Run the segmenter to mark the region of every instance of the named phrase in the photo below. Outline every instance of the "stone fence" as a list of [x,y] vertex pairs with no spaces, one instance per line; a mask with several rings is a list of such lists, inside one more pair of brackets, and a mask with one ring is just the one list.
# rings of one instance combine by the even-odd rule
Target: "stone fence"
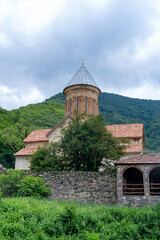
[[101,204],[112,205],[117,203],[116,182],[116,177],[106,173],[96,172],[40,172],[40,173],[28,171],[28,174],[38,177],[42,177],[49,185],[51,188],[52,193],[51,198],[57,200],[71,200],[78,201],[86,203],[88,202],[92,203]]

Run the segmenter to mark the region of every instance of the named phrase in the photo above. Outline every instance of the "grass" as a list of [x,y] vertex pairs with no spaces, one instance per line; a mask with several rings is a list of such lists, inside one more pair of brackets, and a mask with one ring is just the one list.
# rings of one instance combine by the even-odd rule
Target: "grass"
[[78,239],[87,240],[98,240],[102,239],[107,240],[122,240],[126,239],[130,240],[135,239],[160,239],[160,205],[152,206],[141,208],[118,207],[114,206],[112,207],[90,204],[84,204],[71,202],[53,201],[41,199],[29,198],[3,198],[0,202],[0,239],[15,240],[25,239],[32,240],[47,240],[51,239],[60,240],[80,240]]

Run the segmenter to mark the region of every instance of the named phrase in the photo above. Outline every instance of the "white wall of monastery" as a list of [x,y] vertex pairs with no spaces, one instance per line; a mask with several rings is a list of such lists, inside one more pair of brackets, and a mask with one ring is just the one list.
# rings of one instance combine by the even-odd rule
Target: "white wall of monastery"
[[30,161],[31,157],[29,155],[28,157],[24,156],[16,156],[15,167],[16,170],[29,170],[30,168]]
[[25,147],[28,148],[38,148],[38,146],[45,146],[43,145],[49,143],[47,142],[33,142],[29,143],[25,143]]
[[69,124],[71,120],[70,118],[67,118],[61,126],[56,128],[47,136],[49,140],[49,142],[54,142],[52,143],[57,142],[60,140],[62,133],[61,134],[62,128],[66,128]]

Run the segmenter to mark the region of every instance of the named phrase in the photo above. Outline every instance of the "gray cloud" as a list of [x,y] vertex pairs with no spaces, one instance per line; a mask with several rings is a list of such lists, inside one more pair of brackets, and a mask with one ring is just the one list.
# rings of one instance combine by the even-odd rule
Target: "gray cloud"
[[[0,86],[7,86],[11,91],[7,96],[9,100],[0,102],[1,106],[8,109],[12,108],[35,101],[35,102],[51,96],[62,90],[69,81],[73,74],[77,71],[80,66],[82,57],[84,58],[86,66],[91,74],[103,91],[110,91],[122,94],[126,93],[130,94],[132,88],[137,88],[141,89],[142,98],[148,96],[143,91],[143,85],[147,82],[154,87],[159,88],[160,83],[159,56],[160,47],[158,43],[160,38],[160,19],[158,19],[157,8],[158,1],[153,3],[151,0],[140,1],[136,0],[122,0],[106,1],[102,8],[93,7],[91,1],[76,1],[70,0],[61,10],[54,20],[49,22],[49,24],[36,34],[28,34],[25,30],[21,32],[12,23],[7,20],[2,26],[3,38],[0,31]],[[19,96],[18,91],[22,91],[22,88],[27,88],[26,92],[31,93],[31,90],[37,89],[35,98],[28,99],[28,103],[24,101],[22,96]],[[0,91],[0,97],[5,99],[5,93]],[[15,106],[13,100],[15,96],[17,100],[16,99]],[[17,92],[13,91],[16,87]],[[156,24],[159,24],[157,28]]]

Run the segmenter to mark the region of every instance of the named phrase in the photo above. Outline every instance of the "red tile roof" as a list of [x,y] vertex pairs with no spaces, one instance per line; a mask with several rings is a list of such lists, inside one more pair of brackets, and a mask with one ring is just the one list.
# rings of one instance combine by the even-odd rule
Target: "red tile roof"
[[13,155],[14,156],[32,156],[37,150],[37,148],[24,148],[22,149]]
[[127,147],[124,151],[129,154],[129,153],[134,154],[132,153],[141,154],[143,152],[143,148],[142,144],[138,145],[131,145],[127,146]]
[[50,129],[45,129],[41,130],[38,130],[31,132],[23,142],[25,143],[34,142],[47,142],[50,140],[47,138],[47,134],[52,130]]
[[115,163],[117,165],[125,165],[130,164],[128,165],[144,164],[160,164],[160,154],[141,154],[143,155],[134,156],[126,158],[120,160]]
[[143,124],[121,124],[119,125],[108,125],[106,126],[107,130],[111,132],[116,138],[138,138],[143,137]]

